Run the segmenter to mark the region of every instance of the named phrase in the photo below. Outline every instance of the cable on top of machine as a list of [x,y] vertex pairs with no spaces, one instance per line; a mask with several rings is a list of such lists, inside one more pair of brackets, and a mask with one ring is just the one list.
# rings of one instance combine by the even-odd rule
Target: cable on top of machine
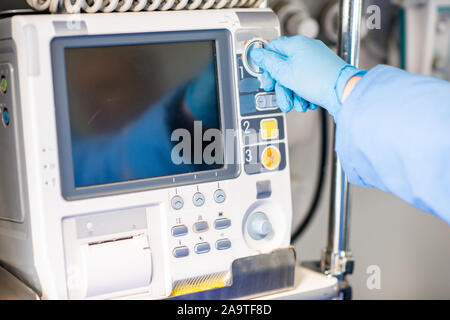
[[263,0],[25,0],[33,9],[40,11],[49,11],[52,13],[75,13],[84,12],[88,13],[105,12],[123,12],[130,11],[134,12],[145,11],[152,11],[159,10],[159,11],[188,9],[186,10],[203,9],[238,8],[252,8],[260,6]]

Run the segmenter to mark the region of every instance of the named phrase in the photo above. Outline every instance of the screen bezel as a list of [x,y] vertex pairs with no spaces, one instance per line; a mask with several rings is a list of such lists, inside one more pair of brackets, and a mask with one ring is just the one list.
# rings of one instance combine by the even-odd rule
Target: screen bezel
[[231,147],[230,142],[225,140],[222,134],[225,160],[224,166],[219,169],[180,174],[160,177],[146,178],[91,186],[75,187],[71,139],[70,121],[65,59],[64,52],[66,48],[98,47],[132,45],[197,41],[214,41],[215,46],[221,127],[222,133],[229,129],[236,133],[236,104],[232,57],[232,41],[230,31],[223,29],[218,30],[201,30],[166,32],[130,34],[98,35],[88,35],[53,38],[50,45],[51,49],[56,120],[61,188],[63,198],[67,200],[74,200],[134,192],[174,187],[184,185],[231,179],[240,175],[238,160],[237,136],[233,135],[233,142]]

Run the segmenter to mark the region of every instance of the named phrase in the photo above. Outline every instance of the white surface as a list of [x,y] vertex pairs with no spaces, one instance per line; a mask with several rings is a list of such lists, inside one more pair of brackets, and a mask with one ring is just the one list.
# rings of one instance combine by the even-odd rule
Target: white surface
[[255,298],[258,300],[326,300],[335,298],[337,296],[338,288],[338,284],[336,278],[326,276],[311,270],[298,266],[296,269],[296,284],[294,289],[288,291]]

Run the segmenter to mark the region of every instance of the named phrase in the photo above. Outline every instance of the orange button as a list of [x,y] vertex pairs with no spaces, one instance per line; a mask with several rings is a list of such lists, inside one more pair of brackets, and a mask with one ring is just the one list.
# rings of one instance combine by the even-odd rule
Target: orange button
[[268,146],[263,150],[261,158],[262,159],[262,163],[266,169],[271,170],[275,169],[279,166],[281,159],[281,155],[279,149],[274,146]]

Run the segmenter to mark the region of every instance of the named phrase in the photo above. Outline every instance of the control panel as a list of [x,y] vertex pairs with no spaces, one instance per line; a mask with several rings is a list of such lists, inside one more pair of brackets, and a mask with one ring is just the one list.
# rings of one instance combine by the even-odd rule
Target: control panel
[[202,255],[214,251],[220,251],[232,249],[232,237],[229,232],[232,228],[232,221],[226,201],[227,195],[224,189],[218,183],[216,189],[212,190],[203,186],[190,192],[190,189],[178,188],[175,191],[175,195],[171,195],[169,202],[173,213],[170,217],[169,233],[171,237],[171,254],[173,258],[178,259],[186,258],[191,255]]
[[[238,51],[237,55],[239,99],[240,105],[241,125],[244,159],[244,169],[245,173],[250,175],[286,169],[285,121],[283,116],[277,105],[275,93],[264,91],[261,79],[263,70],[252,61],[250,54],[253,49],[258,48],[263,48],[268,41],[275,37],[270,31],[263,32],[263,34],[248,30],[243,30],[238,33],[238,39],[240,40],[237,44]],[[239,36],[241,33],[243,36],[241,41]]]
[[[287,168],[287,152],[285,116],[277,106],[275,93],[264,91],[261,78],[264,71],[252,61],[250,53],[254,48],[263,48],[268,41],[278,37],[277,29],[257,30],[242,29],[236,32],[236,60],[238,85],[240,137],[240,142],[243,158],[243,180],[247,176],[250,188],[256,187],[256,198],[246,190],[234,187],[224,182],[203,185],[177,188],[171,191],[168,202],[171,209],[168,226],[170,238],[169,250],[173,264],[188,269],[191,263],[196,263],[199,270],[191,271],[191,282],[202,273],[200,264],[203,260],[207,265],[212,266],[217,262],[255,252],[270,252],[284,243],[289,237],[290,215],[286,215],[285,209],[273,195],[272,185],[278,185],[281,181],[279,176],[265,175],[282,171]],[[229,274],[227,269],[222,269],[224,273],[215,276],[213,281],[206,285],[209,289],[226,285],[228,280]],[[186,281],[177,281],[173,295],[190,292]]]
[[259,30],[242,29],[236,32],[237,41],[236,45],[240,120],[241,138],[244,158],[243,163],[243,168],[246,175],[257,179],[257,200],[248,207],[241,226],[245,242],[252,249],[261,251],[268,250],[276,243],[281,243],[282,239],[286,234],[285,226],[289,224],[282,209],[272,197],[272,184],[278,184],[273,178],[265,180],[262,179],[265,175],[285,170],[287,166],[287,153],[285,117],[277,105],[275,93],[265,91],[261,81],[263,70],[251,59],[251,51],[257,48],[263,48],[267,42],[279,36],[278,30],[268,28]]

